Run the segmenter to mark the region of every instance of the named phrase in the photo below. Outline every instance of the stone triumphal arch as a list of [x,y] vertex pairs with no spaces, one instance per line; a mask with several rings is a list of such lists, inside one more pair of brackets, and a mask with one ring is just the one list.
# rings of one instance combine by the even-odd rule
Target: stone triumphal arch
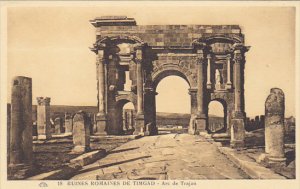
[[[135,127],[134,134],[157,134],[155,98],[157,85],[164,78],[171,75],[179,76],[187,81],[190,87],[189,91],[191,102],[191,119],[188,133],[194,134],[207,131],[208,121],[208,103],[215,100],[222,103],[226,122],[224,131],[231,135],[233,145],[239,145],[243,143],[245,113],[244,108],[244,69],[245,59],[244,54],[250,48],[244,45],[244,37],[239,26],[235,25],[137,25],[135,19],[122,16],[109,16],[94,19],[89,22],[96,28],[96,41],[91,50],[96,53],[98,101],[97,128],[97,134],[111,134],[115,135],[122,134],[122,107],[128,102],[132,102],[135,108]],[[126,89],[128,82],[131,87]]]

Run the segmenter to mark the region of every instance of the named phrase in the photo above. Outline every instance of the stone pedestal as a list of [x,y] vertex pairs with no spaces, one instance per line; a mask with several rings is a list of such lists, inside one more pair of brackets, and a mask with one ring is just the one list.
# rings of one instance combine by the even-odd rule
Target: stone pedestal
[[265,103],[265,148],[266,156],[265,161],[268,165],[275,166],[285,166],[286,162],[284,144],[284,135],[285,131],[284,126],[284,113],[285,109],[284,100],[284,94],[282,90],[277,88],[272,88],[270,94],[267,99]]
[[195,127],[195,134],[200,134],[200,132],[203,133],[207,133],[207,129],[206,131],[207,125],[207,117],[205,116],[198,116],[195,121],[196,122]]
[[38,138],[40,140],[46,140],[51,138],[51,133],[50,114],[50,98],[46,97],[37,97],[37,104],[38,102],[37,111],[37,120]]
[[96,117],[96,130],[94,134],[95,135],[107,135],[106,124],[107,126],[107,119],[105,115],[97,114]]
[[144,128],[145,126],[144,115],[142,114],[138,115],[136,115],[135,128],[134,133],[132,134],[137,135],[144,135]]
[[8,175],[9,179],[20,179],[26,177],[30,171],[32,167],[32,150],[33,152],[32,143],[32,82],[31,78],[24,77],[18,76],[13,79],[12,87],[11,100],[11,125],[9,137],[10,138],[9,145],[10,143],[9,152],[9,160]]
[[90,150],[90,127],[88,119],[86,113],[82,111],[78,111],[80,112],[76,113],[73,119],[73,141],[74,147],[72,151],[72,153],[79,154],[86,152]]
[[232,120],[231,131],[231,135],[230,146],[233,148],[240,148],[244,147],[245,133],[245,126],[244,119],[240,119],[237,118],[233,119]]

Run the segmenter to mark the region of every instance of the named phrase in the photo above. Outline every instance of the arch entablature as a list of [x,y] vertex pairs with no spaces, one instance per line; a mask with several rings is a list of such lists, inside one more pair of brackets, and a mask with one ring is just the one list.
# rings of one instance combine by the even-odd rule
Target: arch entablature
[[209,96],[208,105],[209,103],[209,102],[213,101],[217,101],[221,103],[222,105],[223,103],[224,108],[227,108],[229,110],[233,110],[234,108],[234,95],[233,93],[225,92],[214,92],[216,93],[211,93]]
[[119,94],[121,95],[117,95],[115,101],[116,99],[116,106],[121,107],[123,107],[126,103],[131,102],[134,106],[136,110],[137,106],[137,102],[136,95],[132,94]]

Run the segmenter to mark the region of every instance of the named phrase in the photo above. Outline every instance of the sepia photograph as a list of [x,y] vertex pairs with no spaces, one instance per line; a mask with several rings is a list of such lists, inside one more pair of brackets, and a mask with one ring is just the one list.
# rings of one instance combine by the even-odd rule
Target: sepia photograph
[[269,188],[286,188],[300,188],[296,148],[297,139],[296,124],[299,114],[299,2],[251,2],[147,1],[107,1],[103,2],[67,1],[53,2],[47,1],[27,2],[1,2],[1,128],[0,137],[1,151],[0,188],[118,188]]

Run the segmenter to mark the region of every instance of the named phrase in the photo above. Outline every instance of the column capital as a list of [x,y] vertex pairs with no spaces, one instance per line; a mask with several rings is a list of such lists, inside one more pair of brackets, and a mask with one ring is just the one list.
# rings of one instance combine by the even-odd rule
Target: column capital
[[236,64],[241,64],[243,62],[244,58],[243,54],[239,52],[234,51],[237,53],[234,53],[234,55],[233,59]]
[[96,54],[98,54],[98,52],[102,50],[103,52],[106,48],[108,46],[104,43],[97,43],[97,42],[93,44],[93,47],[88,48]]
[[197,94],[198,89],[196,88],[192,88],[188,89],[189,93],[188,92],[189,95],[193,94]]
[[249,51],[250,47],[251,46],[245,46],[244,44],[240,43],[235,43],[231,48],[231,52],[236,53],[244,53]]
[[50,105],[50,102],[51,98],[47,97],[37,97],[36,100],[37,98],[38,105]]
[[230,60],[232,56],[231,54],[227,54],[226,57],[227,60]]
[[196,56],[196,60],[197,64],[204,64],[205,62],[205,57],[203,53],[199,53],[197,52]]

